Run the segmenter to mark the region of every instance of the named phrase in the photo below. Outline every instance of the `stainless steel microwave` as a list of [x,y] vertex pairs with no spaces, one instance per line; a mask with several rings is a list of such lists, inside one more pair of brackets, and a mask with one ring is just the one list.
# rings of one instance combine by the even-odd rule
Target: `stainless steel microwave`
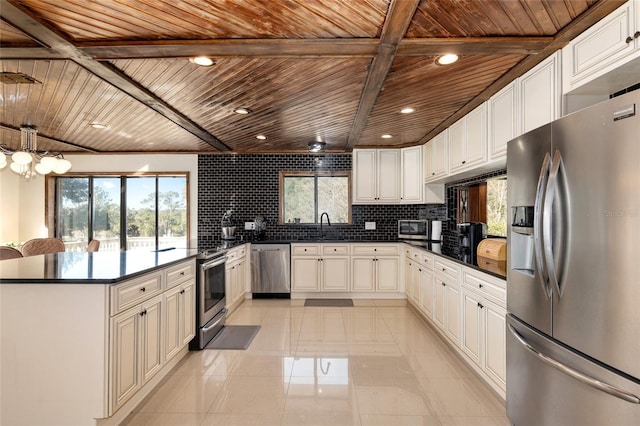
[[431,240],[430,229],[430,220],[425,219],[423,220],[398,220],[398,239],[423,240]]
[[402,240],[436,241],[442,241],[442,220],[434,220],[425,219],[421,220],[398,220],[398,238]]

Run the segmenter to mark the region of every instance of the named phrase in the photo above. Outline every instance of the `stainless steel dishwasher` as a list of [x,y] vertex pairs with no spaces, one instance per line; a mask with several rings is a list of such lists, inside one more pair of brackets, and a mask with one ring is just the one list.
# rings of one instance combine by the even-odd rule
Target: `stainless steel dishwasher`
[[251,260],[252,288],[253,298],[290,298],[291,287],[290,276],[290,244],[255,244],[251,243]]

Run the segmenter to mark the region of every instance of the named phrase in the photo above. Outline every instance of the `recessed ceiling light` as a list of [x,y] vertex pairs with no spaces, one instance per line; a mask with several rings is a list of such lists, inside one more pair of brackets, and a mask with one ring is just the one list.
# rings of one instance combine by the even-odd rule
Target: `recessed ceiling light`
[[234,112],[238,114],[245,115],[246,115],[250,114],[251,110],[247,108],[243,107],[239,107],[234,109]]
[[310,152],[323,152],[325,149],[326,143],[324,142],[315,141],[313,142],[309,142],[308,144],[308,148]]
[[454,54],[447,54],[439,56],[436,60],[436,64],[437,63],[441,65],[448,65],[454,63],[458,60],[458,55]]
[[214,64],[214,62],[211,58],[203,56],[198,56],[200,57],[194,57],[189,59],[189,61],[195,64],[202,66],[210,66]]
[[99,129],[106,129],[108,126],[104,124],[95,122],[94,123],[90,123],[90,125],[92,128]]
[[407,114],[415,112],[415,108],[411,107],[404,107],[406,108],[402,108],[400,112],[404,114]]
[[381,138],[385,139],[389,139],[393,137],[391,134],[384,134],[380,136],[382,137]]
[[257,139],[261,140],[265,140],[268,138],[264,135],[260,134],[256,136]]

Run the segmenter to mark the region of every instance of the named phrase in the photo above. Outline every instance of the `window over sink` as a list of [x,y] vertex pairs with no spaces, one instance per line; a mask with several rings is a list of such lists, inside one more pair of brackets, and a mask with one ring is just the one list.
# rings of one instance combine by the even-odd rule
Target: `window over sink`
[[351,224],[351,172],[298,172],[280,171],[279,176],[279,197],[280,211],[279,224],[299,224],[304,225],[319,224],[322,213],[326,212],[330,218],[331,224]]

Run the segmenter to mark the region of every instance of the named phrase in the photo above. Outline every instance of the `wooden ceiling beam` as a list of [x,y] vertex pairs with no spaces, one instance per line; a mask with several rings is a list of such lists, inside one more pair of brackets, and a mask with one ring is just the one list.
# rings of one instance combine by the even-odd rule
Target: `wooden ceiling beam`
[[599,1],[589,8],[558,33],[541,53],[528,56],[494,82],[463,107],[419,140],[418,144],[422,144],[427,142],[480,105],[515,79],[523,75],[551,55],[568,44],[577,36],[625,3],[628,0],[608,0]]
[[[79,144],[73,143],[50,136],[38,132],[37,136],[39,140],[40,139],[47,139],[54,142],[70,146],[87,151],[93,153],[100,153],[101,151],[90,148]],[[0,128],[2,128],[10,131],[14,131],[19,133],[21,132],[20,128],[9,124],[4,123],[0,123]]]
[[[81,43],[75,47],[96,60],[159,58],[205,56],[218,57],[284,57],[297,58],[334,57],[338,58],[373,57],[378,53],[380,39],[270,39],[266,40],[256,39],[193,40],[179,41],[174,40],[129,42]],[[465,55],[538,54],[554,41],[554,37],[462,37],[460,38],[434,38],[404,39],[399,42],[396,56],[435,56],[447,53]],[[67,59],[53,49],[39,47],[10,46],[2,47],[0,55],[3,59]]]
[[494,55],[517,54],[537,54],[541,52],[550,44],[554,41],[554,37],[461,37],[459,38],[434,38],[404,39],[400,42],[398,47],[397,56],[436,56],[448,53],[454,53],[460,55]]
[[110,64],[98,61],[86,53],[78,49],[63,37],[34,19],[25,12],[6,0],[0,0],[0,16],[15,28],[23,32],[33,39],[86,69],[92,73],[183,128],[193,134],[220,151],[229,151],[230,148],[214,136],[147,89],[137,83]]
[[351,151],[360,137],[395,58],[399,42],[404,36],[419,5],[419,0],[392,0],[383,26],[378,53],[372,63],[363,89],[358,107],[345,148],[347,152]]

